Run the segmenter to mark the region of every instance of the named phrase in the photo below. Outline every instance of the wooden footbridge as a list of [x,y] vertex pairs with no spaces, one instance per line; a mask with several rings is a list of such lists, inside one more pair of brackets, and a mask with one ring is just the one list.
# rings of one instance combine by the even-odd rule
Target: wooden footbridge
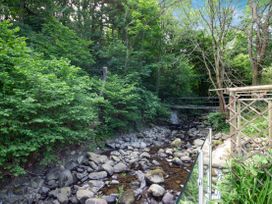
[[186,97],[172,98],[170,99],[166,102],[165,103],[166,106],[172,109],[181,110],[196,110],[211,111],[215,111],[219,110],[219,101],[218,97],[210,96],[212,97]]

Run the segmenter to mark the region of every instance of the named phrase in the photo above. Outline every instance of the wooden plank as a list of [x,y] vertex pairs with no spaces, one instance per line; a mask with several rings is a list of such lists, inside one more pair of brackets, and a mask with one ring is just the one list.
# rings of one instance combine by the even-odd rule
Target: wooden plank
[[226,88],[227,92],[231,93],[232,92],[244,92],[255,91],[259,91],[272,90],[272,85],[262,85],[258,86],[249,86],[241,87],[227,88],[227,90]]

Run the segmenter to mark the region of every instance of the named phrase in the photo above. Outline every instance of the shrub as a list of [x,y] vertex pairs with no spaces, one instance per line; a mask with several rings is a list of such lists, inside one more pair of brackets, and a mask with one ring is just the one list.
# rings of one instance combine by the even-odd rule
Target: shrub
[[212,112],[214,113],[209,113],[208,118],[208,122],[212,127],[214,130],[219,131],[227,131],[229,128],[228,124],[226,122],[226,115],[222,113],[218,112]]
[[45,148],[50,147],[57,143],[66,143],[79,142],[90,137],[93,134],[89,127],[96,122],[96,111],[93,106],[96,95],[89,92],[90,81],[88,77],[79,75],[79,68],[70,65],[68,61],[63,59],[59,60],[54,59],[50,60],[44,60],[34,56],[30,57],[29,50],[26,46],[25,39],[17,36],[18,28],[11,29],[11,24],[5,21],[0,24],[0,64],[1,68],[0,75],[0,136],[0,170],[5,174],[11,174],[15,175],[23,173],[23,165],[31,154]]
[[271,152],[266,155],[255,155],[243,162],[236,160],[232,161],[232,166],[231,171],[225,177],[220,186],[220,190],[222,194],[223,203],[230,204],[235,203],[240,204],[244,203],[253,204],[267,204],[272,203],[272,176],[271,178],[272,171]]
[[132,83],[129,78],[125,77],[121,78],[116,75],[109,74],[106,82],[97,79],[93,79],[94,83],[93,89],[95,89],[97,93],[101,95],[104,98],[98,102],[97,105],[100,111],[99,115],[100,117],[101,125],[107,130],[108,134],[112,134],[113,132],[131,130],[135,128],[138,123],[145,122],[150,122],[155,120],[159,116],[165,116],[167,111],[162,107],[160,102],[158,98],[151,92],[139,87],[136,83]]
[[59,22],[53,19],[52,19],[42,25],[42,30],[36,33],[32,32],[29,37],[29,42],[30,46],[34,48],[35,51],[39,52],[44,54],[47,59],[50,59],[55,57],[59,58],[63,57],[69,59],[73,65],[79,66],[89,71],[90,65],[94,64],[94,60],[89,47],[91,42],[80,38],[74,31],[63,25]]

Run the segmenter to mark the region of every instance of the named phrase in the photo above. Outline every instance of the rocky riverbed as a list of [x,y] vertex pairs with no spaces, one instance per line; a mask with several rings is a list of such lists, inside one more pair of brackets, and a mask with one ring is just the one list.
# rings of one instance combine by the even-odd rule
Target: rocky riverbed
[[50,169],[42,175],[37,176],[29,175],[14,181],[0,189],[0,203],[17,203],[66,204],[70,203],[91,204],[105,204],[118,203],[122,204],[143,203],[155,203],[172,204],[176,202],[190,171],[198,150],[202,145],[207,133],[205,126],[197,122],[191,122],[187,128],[182,128],[179,130],[168,127],[156,126],[137,133],[123,135],[107,142],[107,148],[103,153],[91,152],[85,152],[61,166],[57,166]]

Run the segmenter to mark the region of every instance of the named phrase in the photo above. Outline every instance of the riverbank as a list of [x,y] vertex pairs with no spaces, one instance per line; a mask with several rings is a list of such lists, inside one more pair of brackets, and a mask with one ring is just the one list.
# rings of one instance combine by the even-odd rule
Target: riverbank
[[2,189],[0,195],[0,202],[7,203],[105,203],[145,203],[157,203],[161,201],[164,203],[175,203],[188,176],[198,150],[202,145],[207,133],[205,126],[198,121],[190,121],[182,126],[157,126],[135,133],[121,135],[112,140],[108,140],[106,144],[107,148],[102,152],[84,152],[62,165],[59,165],[38,176],[28,175],[14,180]]

